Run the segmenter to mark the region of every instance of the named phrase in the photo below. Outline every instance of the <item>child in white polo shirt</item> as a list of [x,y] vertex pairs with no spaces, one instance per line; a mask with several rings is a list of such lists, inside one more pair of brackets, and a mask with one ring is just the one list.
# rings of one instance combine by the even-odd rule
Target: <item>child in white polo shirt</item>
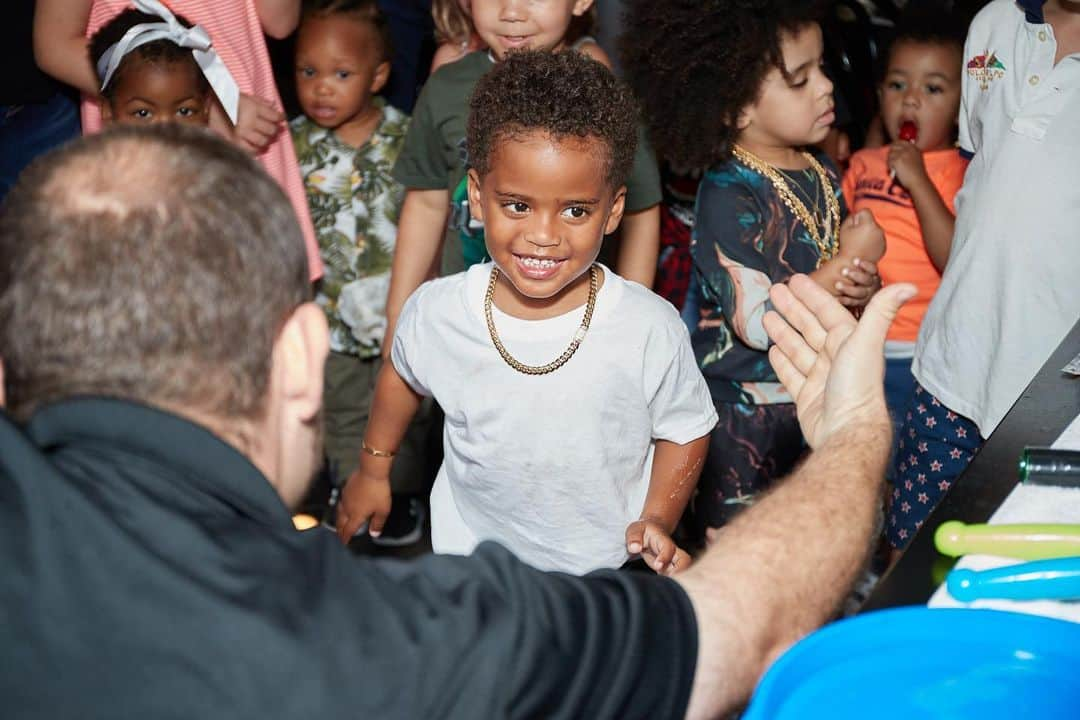
[[432,542],[435,552],[466,554],[483,540],[497,540],[534,567],[575,573],[620,566],[639,552],[654,571],[668,573],[686,568],[689,558],[670,537],[695,486],[717,416],[677,310],[643,286],[624,280],[596,262],[603,237],[617,227],[624,209],[627,177],[634,158],[637,111],[628,89],[603,66],[575,51],[511,53],[480,80],[472,97],[467,128],[470,210],[484,223],[486,248],[492,261],[422,285],[406,302],[393,340],[392,361],[380,373],[358,472],[349,480],[339,507],[338,528],[343,540],[370,518],[371,532],[378,532],[389,505],[388,476],[394,454],[421,396],[432,395],[445,412],[444,461],[431,495]]
[[965,47],[959,132],[960,150],[973,158],[955,202],[957,213],[954,238],[942,281],[922,323],[912,369],[918,382],[901,430],[887,531],[892,546],[902,549],[1005,415],[1047,357],[1080,316],[1080,42],[1080,5],[1059,0],[995,0],[982,10],[971,25]]

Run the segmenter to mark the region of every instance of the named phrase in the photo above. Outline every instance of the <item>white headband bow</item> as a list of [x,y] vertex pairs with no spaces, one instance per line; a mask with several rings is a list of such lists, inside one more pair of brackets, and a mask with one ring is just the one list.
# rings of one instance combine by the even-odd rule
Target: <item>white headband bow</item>
[[102,55],[97,66],[98,73],[102,78],[101,91],[107,86],[124,56],[141,45],[158,40],[167,39],[182,47],[192,49],[193,56],[232,123],[236,124],[239,99],[239,87],[212,45],[210,37],[201,26],[184,27],[159,0],[133,0],[134,6],[140,11],[161,17],[163,22],[136,25],[126,32],[122,38]]

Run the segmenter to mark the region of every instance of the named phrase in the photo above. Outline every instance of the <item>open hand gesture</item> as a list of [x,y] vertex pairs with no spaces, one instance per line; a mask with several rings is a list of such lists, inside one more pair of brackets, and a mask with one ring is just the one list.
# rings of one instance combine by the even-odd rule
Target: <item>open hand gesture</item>
[[915,286],[907,284],[892,285],[875,294],[858,322],[835,298],[805,275],[794,275],[787,284],[776,284],[769,291],[775,310],[767,312],[762,323],[775,345],[769,349],[769,359],[781,382],[795,399],[799,423],[811,448],[817,448],[848,423],[889,423],[883,392],[884,357],[883,348],[887,331],[901,305],[916,294]]

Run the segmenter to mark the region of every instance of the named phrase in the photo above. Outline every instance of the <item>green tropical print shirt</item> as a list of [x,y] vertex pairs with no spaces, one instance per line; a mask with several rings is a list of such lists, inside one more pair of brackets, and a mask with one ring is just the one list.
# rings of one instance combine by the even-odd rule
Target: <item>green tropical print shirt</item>
[[376,98],[382,112],[382,119],[368,140],[359,148],[346,144],[331,130],[321,128],[304,115],[293,120],[290,126],[325,269],[316,299],[326,313],[330,327],[332,351],[367,357],[378,356],[386,325],[385,302],[400,213],[405,191],[404,187],[392,178],[391,171],[402,148],[409,123],[407,115]]

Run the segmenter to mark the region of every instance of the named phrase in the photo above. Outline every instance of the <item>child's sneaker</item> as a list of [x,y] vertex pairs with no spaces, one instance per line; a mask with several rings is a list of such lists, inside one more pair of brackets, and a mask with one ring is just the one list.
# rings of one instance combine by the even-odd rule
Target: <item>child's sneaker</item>
[[426,510],[424,504],[418,497],[407,495],[398,495],[393,498],[391,509],[380,536],[370,538],[374,544],[384,547],[403,547],[417,542],[421,539],[426,518]]

